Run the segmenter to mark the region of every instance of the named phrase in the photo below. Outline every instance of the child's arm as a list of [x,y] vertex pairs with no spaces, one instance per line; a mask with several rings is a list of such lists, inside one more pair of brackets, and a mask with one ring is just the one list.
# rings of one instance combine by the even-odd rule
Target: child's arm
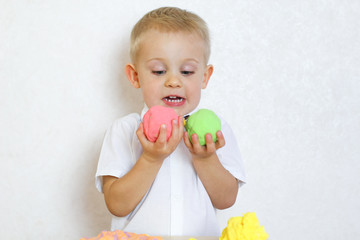
[[193,160],[193,165],[211,200],[214,207],[218,209],[225,209],[231,207],[235,203],[238,190],[238,180],[229,172],[222,165],[217,155],[216,150],[224,146],[225,144],[225,140],[221,131],[217,131],[217,136],[218,140],[215,144],[212,140],[211,134],[207,134],[205,138],[206,140],[206,147],[200,145],[197,134],[192,134],[192,145],[189,139],[187,132],[185,132],[184,139],[185,144],[191,152]]
[[175,150],[182,138],[184,130],[183,120],[179,117],[178,121],[173,121],[172,134],[168,141],[166,141],[166,125],[161,126],[159,137],[155,143],[149,142],[144,134],[142,122],[140,125],[136,133],[144,151],[131,170],[121,178],[117,178],[112,176],[103,176],[103,188],[106,205],[112,214],[119,217],[128,215],[136,207],[148,190],[153,182],[162,164],[163,160]]

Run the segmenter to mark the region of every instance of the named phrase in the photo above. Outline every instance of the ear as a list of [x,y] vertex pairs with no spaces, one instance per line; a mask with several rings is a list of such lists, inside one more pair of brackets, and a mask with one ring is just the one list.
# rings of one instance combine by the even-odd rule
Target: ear
[[205,89],[206,88],[210,78],[212,74],[214,69],[213,65],[209,64],[211,65],[207,65],[206,68],[204,75],[204,78],[202,84],[202,89]]
[[136,88],[140,88],[140,83],[138,77],[138,76],[135,65],[131,64],[127,64],[125,67],[125,73],[130,83]]

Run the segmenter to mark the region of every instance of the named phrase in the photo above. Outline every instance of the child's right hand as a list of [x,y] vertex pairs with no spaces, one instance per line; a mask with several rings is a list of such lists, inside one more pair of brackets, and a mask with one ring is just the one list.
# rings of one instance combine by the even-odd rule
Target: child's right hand
[[166,125],[164,124],[161,126],[159,136],[155,142],[151,142],[146,138],[143,127],[143,124],[141,123],[136,133],[139,140],[143,148],[143,156],[147,161],[151,162],[155,162],[162,161],[172,153],[176,148],[182,139],[184,132],[184,122],[182,117],[180,117],[176,120],[173,120],[172,125],[172,132],[170,137],[167,142]]
[[116,216],[123,217],[127,216],[132,211],[133,211],[149,189],[162,165],[163,160],[173,152],[183,137],[184,133],[184,124],[181,116],[172,123],[172,132],[168,142],[166,127],[161,127],[157,142],[150,142],[145,135],[142,122],[136,132],[138,138],[143,148],[143,153],[133,167],[123,176],[119,178],[112,176],[103,176],[103,186],[106,205],[111,213]]

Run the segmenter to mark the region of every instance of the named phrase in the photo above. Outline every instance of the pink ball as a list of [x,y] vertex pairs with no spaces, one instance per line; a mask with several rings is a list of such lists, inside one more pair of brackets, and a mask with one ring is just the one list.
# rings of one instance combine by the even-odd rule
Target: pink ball
[[167,128],[167,140],[170,138],[172,130],[172,123],[173,119],[178,120],[178,116],[174,109],[166,107],[160,106],[153,106],[146,112],[143,118],[143,125],[145,134],[148,140],[152,142],[155,142],[159,136],[160,130],[161,125],[166,124]]

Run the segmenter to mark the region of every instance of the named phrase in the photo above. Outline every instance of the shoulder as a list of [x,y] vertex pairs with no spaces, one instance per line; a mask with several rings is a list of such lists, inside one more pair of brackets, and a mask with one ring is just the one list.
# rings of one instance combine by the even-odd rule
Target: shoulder
[[117,132],[122,131],[128,132],[132,132],[137,129],[139,124],[141,120],[140,115],[137,113],[132,113],[115,120],[112,125],[111,125],[109,130]]

